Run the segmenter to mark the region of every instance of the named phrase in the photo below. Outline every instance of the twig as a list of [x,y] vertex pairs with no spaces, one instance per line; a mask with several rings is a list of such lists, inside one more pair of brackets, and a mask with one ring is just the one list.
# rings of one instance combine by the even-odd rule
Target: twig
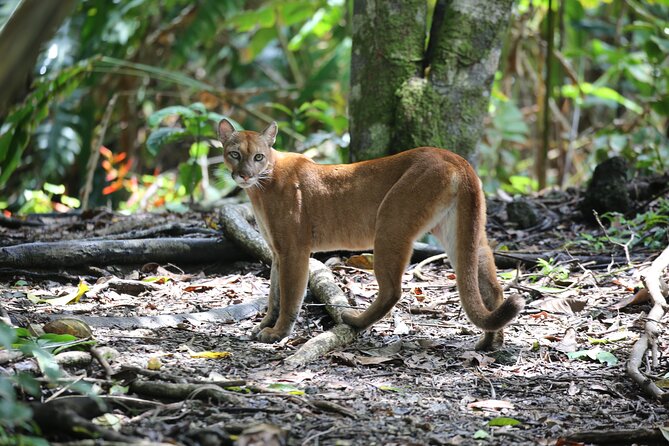
[[635,238],[636,234],[632,233],[629,241],[625,244],[615,241],[610,238],[606,229],[603,225],[600,219],[597,211],[593,210],[593,213],[596,220],[601,229],[603,230],[604,234],[608,241],[615,245],[621,246],[624,250],[627,261],[628,266],[633,266],[630,258],[629,250],[629,246]]
[[109,363],[104,357],[103,353],[99,349],[95,347],[91,347],[89,350],[91,354],[99,363],[102,367],[105,373],[105,376],[108,380],[112,378],[113,372]]
[[425,259],[418,263],[414,269],[413,274],[417,279],[425,281],[430,281],[422,274],[422,268],[429,263],[448,258],[448,255],[444,253],[445,254],[440,254],[429,257]]

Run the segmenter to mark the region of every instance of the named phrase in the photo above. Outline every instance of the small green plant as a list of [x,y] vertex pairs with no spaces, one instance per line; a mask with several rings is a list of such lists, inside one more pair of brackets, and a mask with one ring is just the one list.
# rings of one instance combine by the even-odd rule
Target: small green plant
[[557,265],[552,257],[548,260],[542,259],[537,259],[537,263],[540,268],[541,274],[555,281],[563,281],[569,278],[569,271],[562,265]]
[[570,244],[598,252],[611,249],[611,244],[619,246],[628,244],[629,249],[641,247],[654,250],[662,249],[669,241],[669,199],[663,198],[657,202],[653,208],[630,219],[619,213],[604,213],[600,218],[605,228],[606,234],[594,235],[590,233],[581,233],[576,241]]
[[[49,445],[47,441],[39,437],[41,431],[32,421],[32,411],[26,402],[20,399],[20,394],[39,400],[41,393],[40,385],[34,377],[26,373],[21,372],[13,375],[0,375],[0,445],[9,444],[38,446]],[[0,320],[0,349],[20,352],[27,356],[34,357],[43,375],[49,382],[54,383],[62,377],[62,372],[53,355],[59,352],[71,349],[85,348],[96,342],[89,339],[78,339],[68,334],[44,334],[40,336],[34,336],[27,329],[11,327]],[[74,391],[90,394],[90,387],[84,383],[75,383],[69,388]]]

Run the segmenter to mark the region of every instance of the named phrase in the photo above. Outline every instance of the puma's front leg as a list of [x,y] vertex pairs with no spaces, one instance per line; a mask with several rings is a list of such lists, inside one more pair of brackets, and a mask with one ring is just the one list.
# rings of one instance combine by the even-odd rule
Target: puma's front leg
[[278,263],[275,259],[279,256],[273,255],[273,259],[271,267],[270,280],[270,288],[268,298],[268,306],[266,314],[262,321],[252,329],[252,336],[256,337],[261,330],[266,327],[273,327],[277,320],[279,315],[279,302],[280,298],[279,279]]
[[279,302],[278,317],[273,327],[267,326],[261,329],[256,336],[259,341],[269,343],[278,341],[290,335],[299,312],[304,296],[308,280],[309,251],[301,251],[294,248],[275,256],[272,272],[272,287],[274,284],[275,266],[278,273],[278,286],[280,297]]

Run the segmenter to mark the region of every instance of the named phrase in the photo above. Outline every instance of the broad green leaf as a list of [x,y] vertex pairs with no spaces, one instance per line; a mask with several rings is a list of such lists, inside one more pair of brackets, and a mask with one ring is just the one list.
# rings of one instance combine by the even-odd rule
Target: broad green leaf
[[194,143],[190,146],[189,153],[192,158],[199,158],[205,156],[207,156],[209,151],[209,144],[203,141],[199,141]]
[[181,117],[185,117],[190,118],[196,116],[196,112],[192,109],[188,107],[182,106],[177,105],[164,108],[155,112],[148,118],[147,122],[150,127],[155,127],[160,124],[163,120],[169,116],[177,115]]
[[492,427],[495,426],[515,426],[520,424],[522,423],[518,420],[513,418],[505,417],[497,417],[488,421],[487,425]]
[[146,142],[147,149],[151,155],[156,156],[164,145],[181,140],[189,136],[187,132],[184,129],[171,127],[162,127],[164,128],[159,128],[151,132]]
[[260,8],[260,9],[241,12],[228,19],[228,25],[231,25],[235,27],[237,31],[243,32],[250,31],[256,27],[263,28],[273,27],[276,19],[274,9],[270,7]]
[[618,359],[611,353],[606,351],[602,351],[597,355],[596,359],[600,362],[605,364],[608,366],[612,366],[617,364],[618,363]]
[[473,436],[474,439],[486,439],[490,437],[490,434],[484,430],[480,429],[475,432]]
[[11,327],[4,322],[0,321],[0,346],[6,349],[11,349],[12,345],[16,342],[18,336],[15,329]]
[[602,350],[598,347],[595,348],[587,350],[583,350],[572,352],[567,353],[568,359],[578,359],[582,360],[585,359],[596,360],[609,366],[617,364],[618,360],[612,353]]

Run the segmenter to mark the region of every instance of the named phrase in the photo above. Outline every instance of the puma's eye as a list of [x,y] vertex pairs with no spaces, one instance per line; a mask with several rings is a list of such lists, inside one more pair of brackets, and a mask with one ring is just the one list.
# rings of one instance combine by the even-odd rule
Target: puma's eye
[[236,160],[239,160],[241,156],[239,152],[235,151],[230,151],[228,154],[229,157]]
[[262,161],[265,157],[265,155],[259,153],[255,155],[254,158],[255,161],[258,162]]

